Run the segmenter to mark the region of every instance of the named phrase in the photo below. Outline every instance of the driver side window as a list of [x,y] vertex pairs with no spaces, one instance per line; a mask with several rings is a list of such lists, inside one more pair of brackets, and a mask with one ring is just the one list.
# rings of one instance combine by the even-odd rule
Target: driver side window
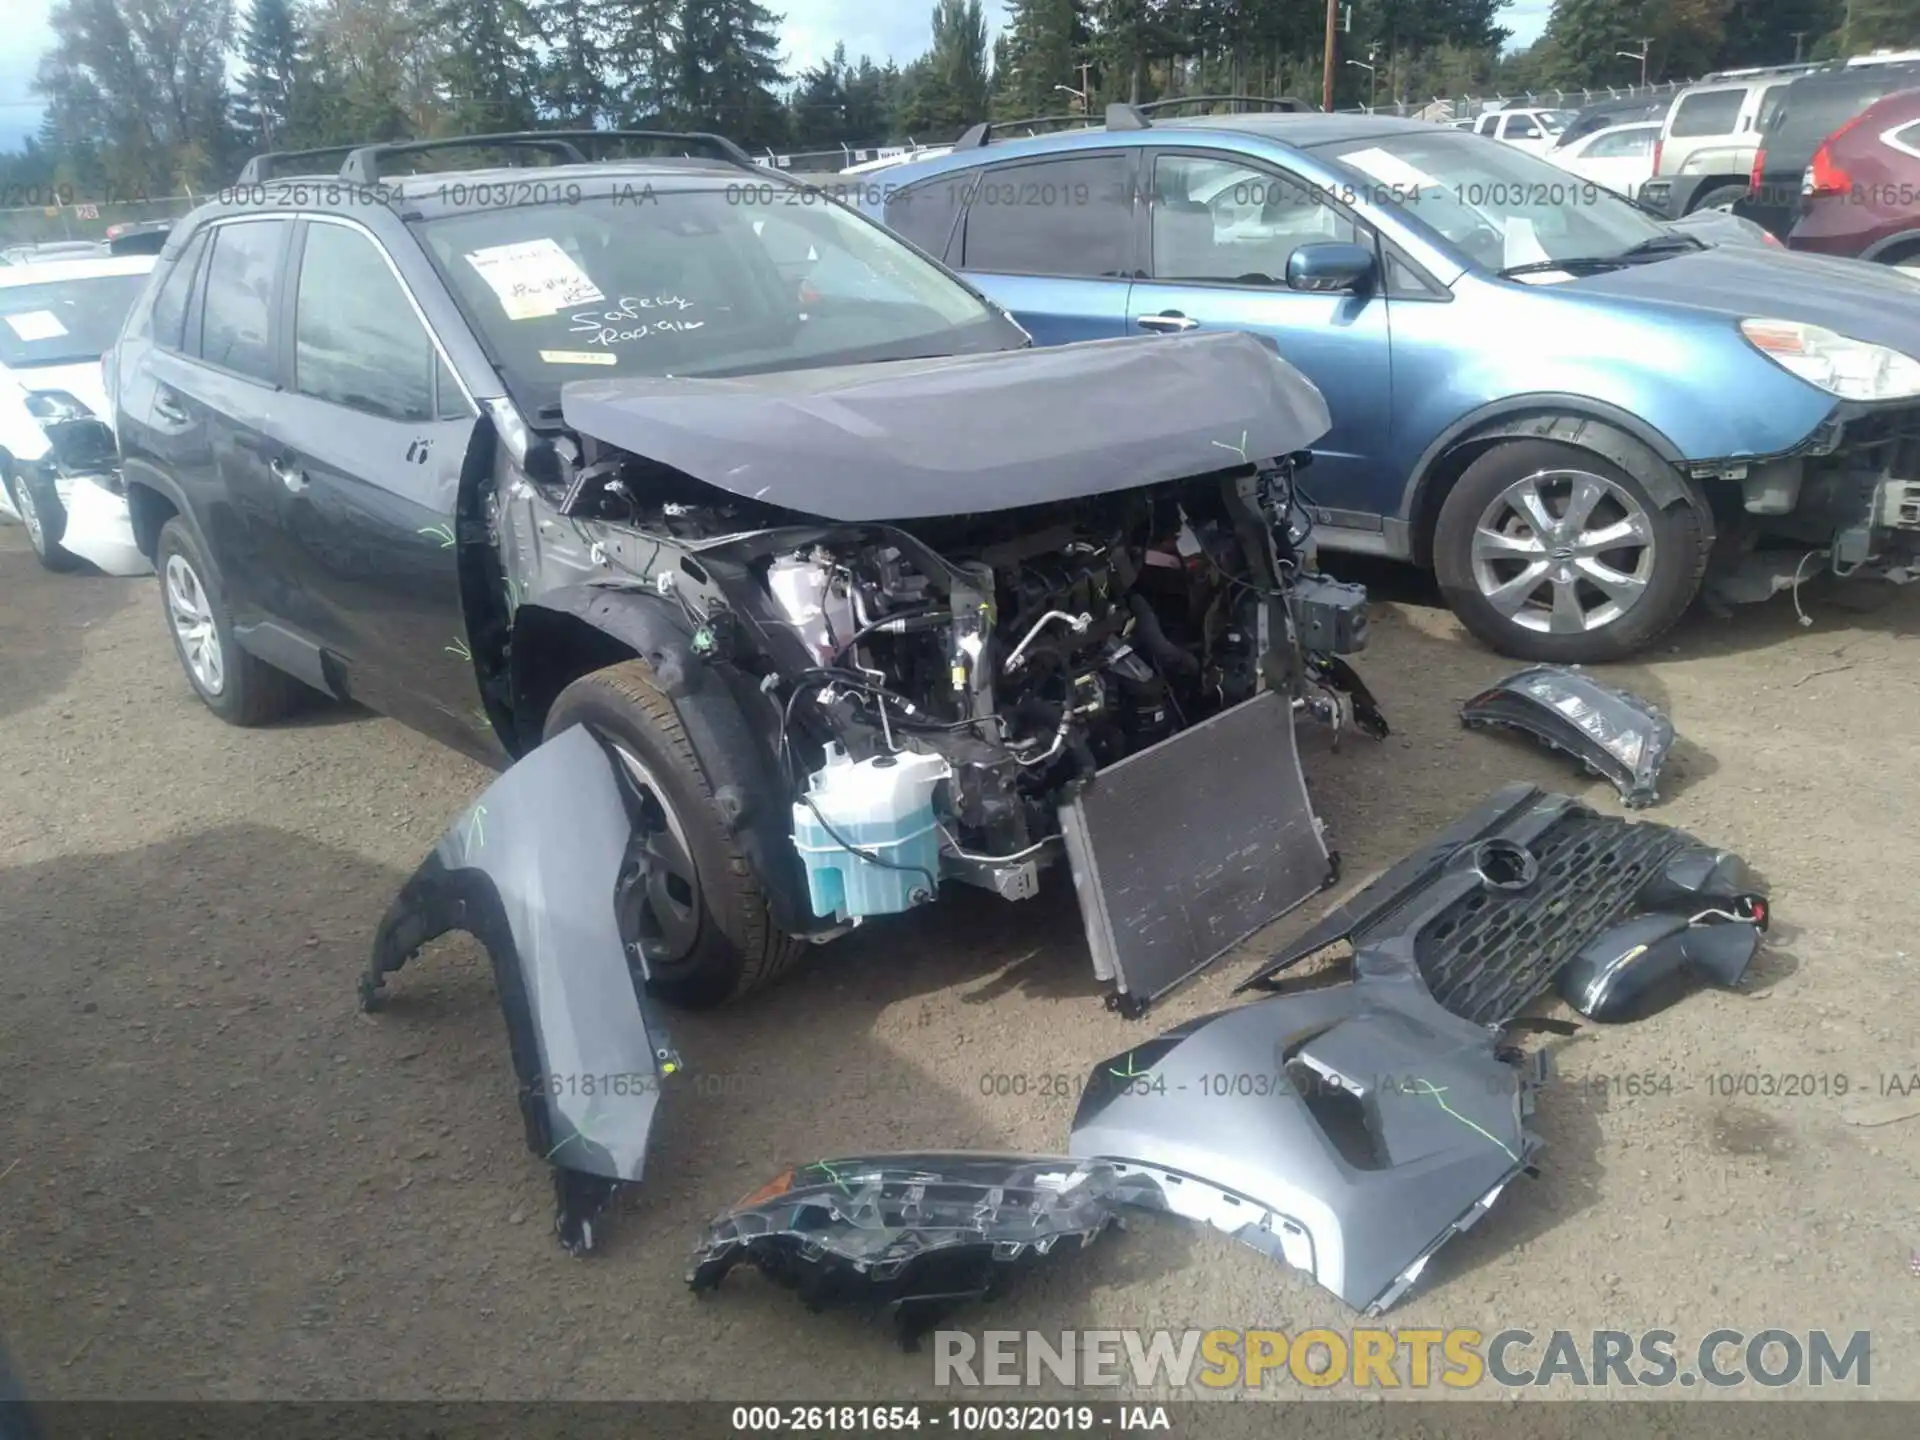
[[1162,154],[1153,159],[1151,230],[1154,279],[1284,284],[1289,256],[1302,244],[1361,240],[1355,224],[1298,180],[1233,161],[1192,155]]

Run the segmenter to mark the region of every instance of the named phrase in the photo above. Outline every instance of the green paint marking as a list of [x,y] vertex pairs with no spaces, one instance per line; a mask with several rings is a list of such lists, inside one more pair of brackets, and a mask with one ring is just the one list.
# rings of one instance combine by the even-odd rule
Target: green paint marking
[[453,643],[443,648],[448,653],[454,655],[464,661],[471,662],[472,658],[471,652],[465,640],[459,637],[455,637]]
[[453,548],[457,542],[455,532],[449,524],[441,523],[433,526],[419,528],[417,533],[424,536],[430,536],[439,540],[443,549]]
[[837,1186],[850,1195],[854,1193],[851,1188],[827,1162],[815,1162],[811,1168],[820,1170],[827,1174]]
[[1226,449],[1238,456],[1243,463],[1251,463],[1247,450],[1248,432],[1244,430],[1237,445],[1216,440],[1209,443],[1216,447]]
[[1117,1078],[1128,1079],[1139,1078],[1152,1072],[1150,1067],[1146,1070],[1136,1069],[1134,1063],[1134,1052],[1129,1052],[1125,1059],[1126,1069],[1122,1070],[1109,1066],[1109,1073]]
[[487,811],[485,805],[476,805],[469,815],[466,828],[466,848],[470,853],[485,845],[484,826]]
[[1436,1087],[1431,1081],[1415,1076],[1415,1083],[1422,1088],[1416,1092],[1430,1096],[1451,1116],[1478,1133],[1502,1150],[1512,1160],[1517,1164],[1520,1158],[1513,1150],[1495,1136],[1467,1117],[1454,1110],[1443,1098],[1445,1087]]

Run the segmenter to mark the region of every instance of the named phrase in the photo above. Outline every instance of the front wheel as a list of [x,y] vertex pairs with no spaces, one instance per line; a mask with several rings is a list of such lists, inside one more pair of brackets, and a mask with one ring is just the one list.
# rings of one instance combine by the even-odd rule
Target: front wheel
[[1636,478],[1590,451],[1555,441],[1515,440],[1495,445],[1470,464],[1445,499],[1434,535],[1434,565],[1441,590],[1456,615],[1473,634],[1499,653],[1530,661],[1569,664],[1616,661],[1647,645],[1677,622],[1697,592],[1708,559],[1699,513],[1688,503],[1659,508]]
[[633,660],[607,667],[572,682],[556,698],[544,725],[545,739],[583,723],[610,748],[637,800],[631,876],[624,877],[619,898],[622,937],[643,959],[652,993],[687,1008],[709,1008],[772,981],[804,951],[806,945],[772,925],[764,893],[722,819],[707,779],[673,705],[643,661]]

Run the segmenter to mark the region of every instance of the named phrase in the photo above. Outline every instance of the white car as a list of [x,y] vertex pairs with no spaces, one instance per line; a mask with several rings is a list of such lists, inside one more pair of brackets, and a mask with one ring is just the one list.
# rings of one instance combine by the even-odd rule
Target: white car
[[838,173],[843,176],[860,176],[923,160],[935,158],[950,153],[953,148],[949,145],[905,147],[882,154],[875,158],[846,167]]
[[102,364],[156,260],[152,255],[45,261],[0,267],[0,511],[23,521],[34,553],[48,569],[65,571],[83,559],[114,575],[151,574],[151,566],[136,545],[121,481]]
[[1487,112],[1478,117],[1473,126],[1474,133],[1496,139],[1542,157],[1546,156],[1555,144],[1559,135],[1573,119],[1577,112],[1561,109],[1520,108]]
[[1662,130],[1663,120],[1629,122],[1603,128],[1549,152],[1547,158],[1561,168],[1632,199],[1643,184],[1653,176],[1654,149]]

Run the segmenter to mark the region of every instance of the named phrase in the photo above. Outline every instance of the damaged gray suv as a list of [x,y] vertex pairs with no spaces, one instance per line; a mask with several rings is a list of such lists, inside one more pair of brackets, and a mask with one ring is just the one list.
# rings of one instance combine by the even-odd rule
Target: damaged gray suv
[[[357,148],[325,176],[285,174],[314,155],[257,157],[236,187],[177,224],[109,369],[135,533],[155,563],[166,624],[193,689],[224,720],[261,724],[315,693],[360,701],[507,768],[413,876],[381,925],[361,1000],[378,1006],[389,974],[437,933],[471,930],[492,953],[534,1148],[591,1177],[638,1179],[657,1078],[676,1065],[651,1000],[711,1005],[771,979],[810,944],[928,901],[949,881],[1024,900],[1049,866],[1072,869],[1097,972],[1115,1008],[1133,1013],[1332,880],[1337,866],[1300,778],[1295,716],[1379,735],[1385,722],[1342,656],[1365,644],[1365,591],[1317,576],[1292,473],[1330,422],[1319,393],[1262,341],[1239,333],[1036,347],[1007,315],[946,269],[851,210],[762,168],[717,136],[545,132]],[[423,155],[458,148],[540,164],[396,175]],[[562,1186],[563,1234],[582,1246],[596,1201]],[[590,157],[611,144],[667,152],[633,160]],[[580,1077],[632,1077],[583,1096]]]

